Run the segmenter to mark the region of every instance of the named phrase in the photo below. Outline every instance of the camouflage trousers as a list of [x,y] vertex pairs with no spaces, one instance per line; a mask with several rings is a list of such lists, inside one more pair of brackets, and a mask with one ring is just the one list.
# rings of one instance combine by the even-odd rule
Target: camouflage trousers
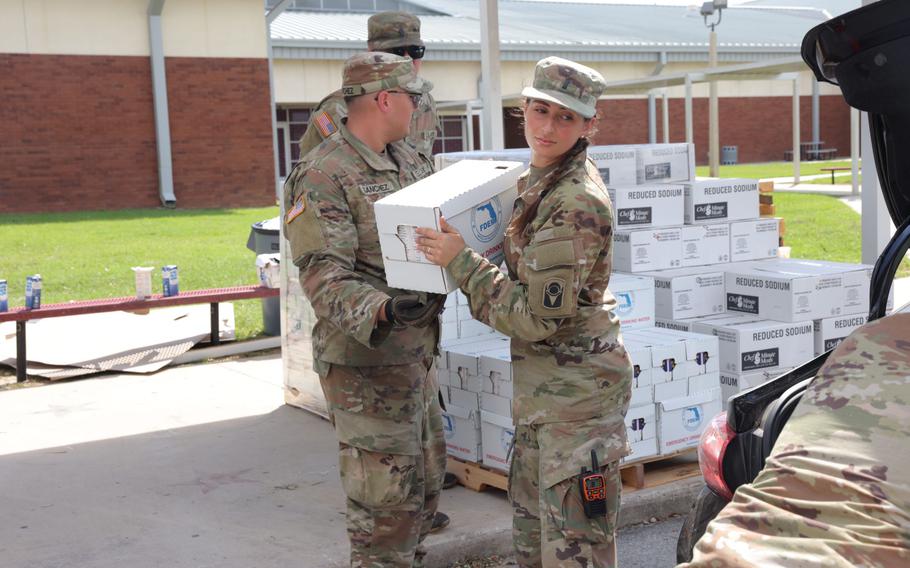
[[320,364],[317,368],[339,444],[339,470],[347,505],[346,520],[351,549],[350,565],[355,568],[423,567],[426,552],[421,543],[429,533],[439,500],[446,464],[446,454],[435,369],[429,361],[407,365],[376,367],[354,367]]
[[513,540],[518,564],[524,568],[551,568],[612,567],[616,565],[615,527],[620,503],[621,484],[617,460],[601,466],[607,485],[607,514],[601,517],[589,519],[584,512],[579,484],[580,467],[575,475],[549,476],[547,466],[540,457],[554,455],[545,445],[561,445],[560,451],[570,452],[578,440],[577,434],[563,435],[549,431],[542,435],[540,429],[548,429],[552,424],[539,425],[518,425],[515,432],[513,452],[509,478],[509,496],[513,511]]

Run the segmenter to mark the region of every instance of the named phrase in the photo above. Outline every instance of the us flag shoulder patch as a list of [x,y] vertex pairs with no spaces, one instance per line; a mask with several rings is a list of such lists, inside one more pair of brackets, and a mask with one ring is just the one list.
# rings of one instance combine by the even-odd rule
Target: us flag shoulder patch
[[337,131],[337,127],[332,119],[327,112],[324,111],[315,117],[315,123],[323,138],[327,138],[333,133]]
[[286,214],[286,223],[290,223],[292,221],[304,212],[306,208],[305,198],[302,196],[297,199],[294,205]]

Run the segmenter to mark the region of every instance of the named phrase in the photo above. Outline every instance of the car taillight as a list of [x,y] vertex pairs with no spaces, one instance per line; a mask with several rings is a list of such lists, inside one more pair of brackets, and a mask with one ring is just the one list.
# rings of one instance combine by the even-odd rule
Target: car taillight
[[732,500],[732,494],[723,477],[723,457],[730,442],[736,435],[727,423],[727,412],[722,412],[713,418],[702,433],[698,447],[698,456],[700,468],[706,483],[713,491],[726,500]]

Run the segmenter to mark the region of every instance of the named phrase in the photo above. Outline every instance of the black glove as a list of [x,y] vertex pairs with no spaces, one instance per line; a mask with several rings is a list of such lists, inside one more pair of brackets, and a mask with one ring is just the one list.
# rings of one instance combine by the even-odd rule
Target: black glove
[[387,301],[384,308],[386,318],[390,323],[404,326],[425,327],[434,323],[444,307],[446,296],[439,294],[428,294],[426,302],[422,302],[417,294],[407,294],[394,297]]

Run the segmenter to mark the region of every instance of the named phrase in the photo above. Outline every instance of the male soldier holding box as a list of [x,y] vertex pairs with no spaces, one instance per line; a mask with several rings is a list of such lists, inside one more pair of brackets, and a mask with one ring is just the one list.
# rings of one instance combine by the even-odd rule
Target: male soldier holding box
[[[372,52],[385,52],[403,56],[407,55],[413,60],[415,71],[419,73],[426,47],[420,37],[420,20],[414,15],[404,12],[382,12],[371,16],[368,21],[368,50]],[[338,130],[342,120],[348,114],[342,91],[338,90],[323,99],[312,113],[310,122],[306,131],[299,143],[301,160],[325,139]],[[413,114],[410,129],[407,140],[418,152],[431,161],[433,144],[436,138],[438,121],[435,102],[428,91],[422,98],[417,110]],[[431,83],[427,82],[428,88],[432,88]]]
[[431,163],[404,141],[414,110],[430,86],[417,76],[412,60],[387,53],[362,53],[345,61],[342,88],[349,114],[335,134],[295,167],[285,184],[285,234],[289,240],[293,260],[300,270],[300,283],[318,318],[313,331],[314,365],[320,379],[339,444],[341,482],[347,497],[347,520],[352,566],[422,567],[425,552],[420,544],[431,529],[445,470],[446,454],[436,376],[432,363],[438,338],[438,318],[445,296],[427,297],[387,287],[372,203],[432,173]]

